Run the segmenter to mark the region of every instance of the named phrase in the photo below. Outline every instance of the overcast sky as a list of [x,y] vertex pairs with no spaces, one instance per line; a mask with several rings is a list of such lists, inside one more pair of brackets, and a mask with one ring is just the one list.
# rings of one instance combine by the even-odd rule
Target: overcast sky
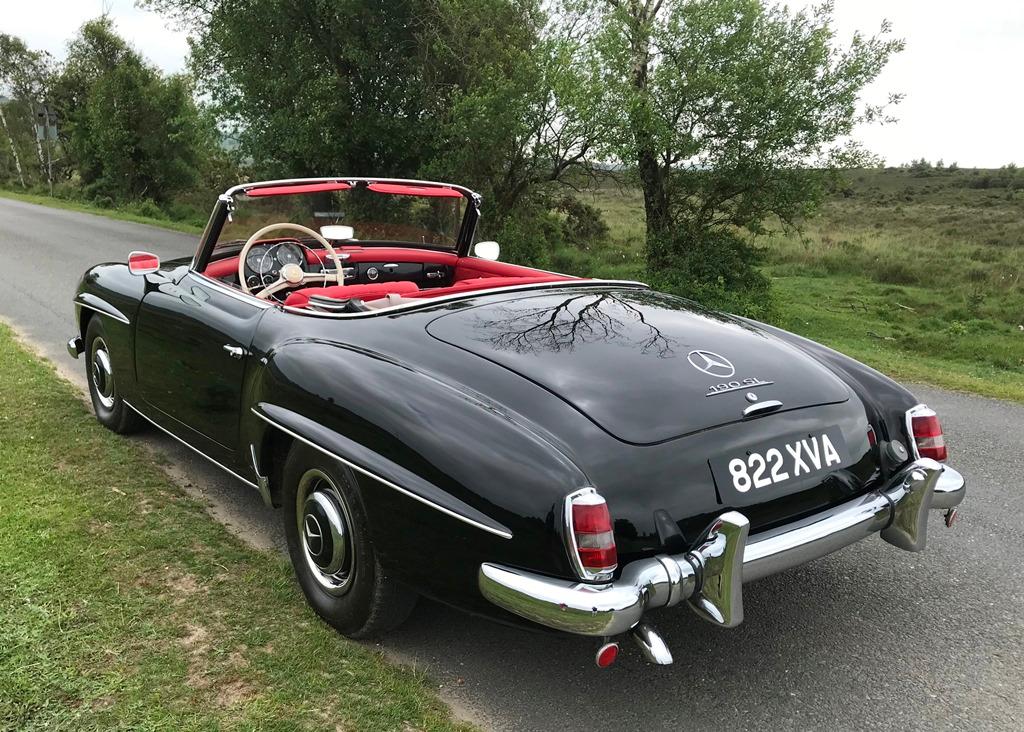
[[[836,0],[837,29],[844,38],[856,31],[874,32],[884,17],[893,22],[895,34],[906,39],[907,49],[893,60],[868,94],[869,101],[882,102],[890,91],[906,93],[906,99],[893,111],[900,121],[894,125],[862,129],[856,136],[893,166],[920,157],[956,162],[962,166],[995,167],[1011,162],[1024,165],[1024,24],[1024,2],[1017,0]],[[133,0],[0,0],[0,31],[19,36],[31,47],[45,49],[61,59],[67,41],[83,22],[107,9],[121,32],[147,57],[167,71],[182,71],[188,49],[184,34],[170,29],[160,16],[135,9]],[[802,6],[810,3],[792,0],[790,6]]]

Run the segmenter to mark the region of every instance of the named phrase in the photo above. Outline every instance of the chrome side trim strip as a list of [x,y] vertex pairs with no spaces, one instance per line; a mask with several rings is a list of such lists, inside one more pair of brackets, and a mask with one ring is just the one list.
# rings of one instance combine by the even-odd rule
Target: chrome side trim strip
[[126,324],[130,324],[129,319],[112,306],[109,306],[112,311],[108,311],[81,301],[76,299],[74,302],[75,306],[89,309],[93,311],[109,317],[119,322]]
[[481,523],[433,502],[390,481],[317,444],[261,413],[253,408],[249,408],[252,413],[267,423],[326,455],[346,465],[352,469],[395,490],[404,495],[451,517],[484,531],[506,539],[512,538],[512,532],[499,530]]
[[260,473],[258,461],[256,454],[256,449],[254,444],[250,444],[250,455],[253,467],[254,474],[257,478],[257,487],[266,506],[272,508],[273,504],[272,495],[271,495],[269,478]]
[[240,475],[211,457],[201,451],[156,422],[136,407],[126,400],[123,400],[125,405],[130,408],[160,430],[223,470],[250,487],[260,492],[260,487],[256,484]]

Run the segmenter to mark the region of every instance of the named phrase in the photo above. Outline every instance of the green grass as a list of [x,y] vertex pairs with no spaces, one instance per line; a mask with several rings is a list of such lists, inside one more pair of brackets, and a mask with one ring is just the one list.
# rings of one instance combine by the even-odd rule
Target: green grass
[[466,729],[454,722],[423,676],[392,665],[368,648],[342,638],[318,620],[306,606],[282,557],[249,549],[206,514],[201,506],[168,480],[140,445],[99,427],[71,385],[15,343],[9,330],[0,326],[0,578],[0,729],[257,729],[432,730]]
[[97,215],[109,218],[154,226],[190,234],[202,233],[203,225],[194,221],[181,221],[163,217],[144,215],[130,207],[105,208],[83,201],[67,199],[34,193],[0,189],[0,197],[36,204]]
[[[1008,187],[983,187],[1002,174],[997,171],[941,171],[919,177],[906,170],[888,169],[850,172],[848,186],[827,201],[818,216],[804,223],[801,234],[778,233],[755,240],[765,251],[765,271],[773,278],[782,327],[826,344],[902,380],[914,381],[1024,402],[1024,190]],[[583,200],[600,208],[612,232],[607,241],[585,249],[563,248],[555,253],[553,269],[571,273],[605,277],[643,279],[643,205],[639,191],[608,185],[585,192]],[[1024,174],[1017,177],[1024,188]]]

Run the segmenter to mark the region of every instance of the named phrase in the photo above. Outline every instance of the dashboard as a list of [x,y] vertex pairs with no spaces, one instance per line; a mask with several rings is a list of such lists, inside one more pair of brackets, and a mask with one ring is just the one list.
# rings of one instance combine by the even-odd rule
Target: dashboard
[[[304,272],[319,272],[323,266],[312,252],[319,254],[319,247],[311,248],[297,240],[286,239],[255,244],[247,254],[244,268],[247,286],[253,290],[259,290],[277,281],[282,267],[287,264],[297,264]],[[447,264],[401,261],[395,262],[382,259],[378,261],[362,261],[345,263],[343,267],[344,283],[349,284],[368,284],[393,281],[414,281],[422,289],[449,286],[454,280],[454,267]],[[333,262],[325,270],[333,272]]]

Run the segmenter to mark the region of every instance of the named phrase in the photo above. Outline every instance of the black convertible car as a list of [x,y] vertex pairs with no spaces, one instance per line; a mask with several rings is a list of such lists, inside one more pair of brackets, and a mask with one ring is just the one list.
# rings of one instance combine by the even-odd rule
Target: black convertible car
[[481,198],[460,186],[418,181],[343,177],[243,184],[221,194],[194,257],[160,263],[154,255],[133,251],[126,263],[99,264],[84,275],[75,298],[79,329],[67,345],[72,357],[84,356],[98,421],[121,434],[151,422],[250,486],[281,512],[295,572],[309,602],[327,622],[353,638],[381,633],[405,619],[419,593],[500,620],[596,637],[598,666],[614,662],[618,635],[629,632],[651,662],[671,663],[671,653],[649,622],[648,611],[684,603],[710,622],[733,627],[743,619],[742,584],[814,559],[876,533],[902,550],[923,550],[930,509],[945,509],[949,526],[965,493],[964,479],[948,465],[939,418],[902,387],[872,369],[801,337],[628,282],[576,278],[497,261],[498,244],[474,241]]

